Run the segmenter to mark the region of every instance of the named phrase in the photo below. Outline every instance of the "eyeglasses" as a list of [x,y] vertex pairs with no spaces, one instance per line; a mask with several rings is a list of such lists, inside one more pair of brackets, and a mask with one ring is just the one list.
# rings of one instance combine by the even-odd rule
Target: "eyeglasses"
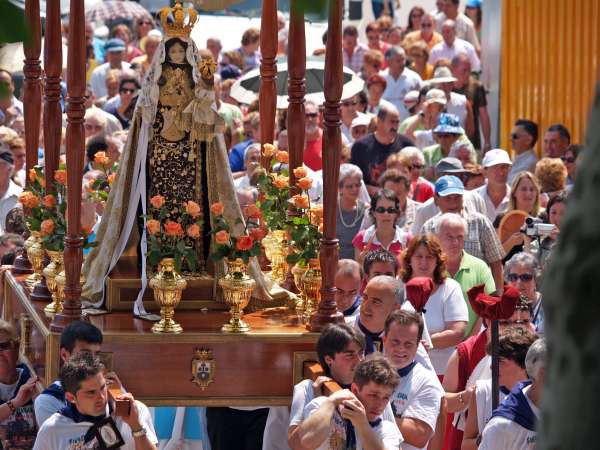
[[307,113],[304,115],[308,118],[316,118],[318,117],[318,113]]
[[9,350],[14,348],[14,343],[12,340],[8,340],[10,341],[0,342],[0,351],[4,351]]
[[123,93],[133,94],[137,92],[137,89],[133,89],[124,88],[120,89],[120,92]]
[[400,211],[396,208],[392,207],[385,208],[383,207],[378,207],[374,209],[375,212],[381,214],[385,213],[392,214],[396,214]]
[[569,157],[561,156],[560,159],[565,163],[573,163],[577,160],[576,159],[575,157]]
[[152,25],[152,22],[150,21],[138,21],[138,25]]
[[528,282],[532,280],[534,275],[530,274],[520,274],[522,275],[512,273],[507,275],[507,279],[511,282],[515,282],[518,280],[520,280],[524,282]]
[[412,169],[421,170],[426,166],[419,164],[411,164],[413,165],[409,166],[409,170],[414,170]]

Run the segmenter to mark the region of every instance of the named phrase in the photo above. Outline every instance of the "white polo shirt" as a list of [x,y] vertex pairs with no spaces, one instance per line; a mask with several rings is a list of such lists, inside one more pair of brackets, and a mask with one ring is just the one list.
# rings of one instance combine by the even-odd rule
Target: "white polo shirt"
[[380,73],[386,80],[387,83],[386,88],[383,94],[383,98],[393,104],[397,109],[400,115],[400,121],[402,121],[408,117],[409,117],[409,112],[404,104],[404,98],[407,93],[412,90],[420,90],[422,83],[422,79],[417,73],[410,69],[405,68],[397,79],[389,74],[389,69],[386,69]]
[[483,198],[486,208],[485,214],[492,223],[494,222],[497,216],[507,211],[509,206],[510,200],[510,196],[511,190],[508,184],[506,186],[506,193],[504,197],[498,206],[495,206],[493,202],[488,193],[487,186],[487,182],[486,184],[474,190]]

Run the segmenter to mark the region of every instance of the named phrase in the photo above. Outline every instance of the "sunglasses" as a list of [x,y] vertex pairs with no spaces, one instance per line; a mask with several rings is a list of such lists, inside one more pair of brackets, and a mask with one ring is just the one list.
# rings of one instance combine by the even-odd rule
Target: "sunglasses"
[[134,94],[138,90],[134,89],[123,88],[119,90],[121,91],[119,92],[123,93]]
[[416,169],[417,170],[421,170],[426,166],[418,164],[414,164],[410,166],[409,169],[410,170]]
[[14,342],[11,340],[3,342],[0,343],[0,351],[4,351],[9,350],[14,348]]
[[374,212],[381,214],[385,213],[392,214],[396,214],[399,212],[397,208],[391,207],[385,208],[380,206],[380,207],[375,208]]
[[530,274],[520,274],[522,275],[512,273],[507,275],[507,279],[511,282],[515,282],[518,280],[520,280],[524,282],[528,282],[532,280],[534,275]]
[[573,157],[569,157],[561,156],[560,158],[563,162],[568,163],[574,163],[576,160],[577,159]]
[[318,117],[318,113],[307,113],[304,115],[308,118],[316,118]]

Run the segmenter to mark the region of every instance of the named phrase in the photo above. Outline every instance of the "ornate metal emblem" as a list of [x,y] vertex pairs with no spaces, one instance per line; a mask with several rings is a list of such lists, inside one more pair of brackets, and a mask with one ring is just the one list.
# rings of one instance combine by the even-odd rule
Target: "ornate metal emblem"
[[192,361],[192,365],[191,369],[192,373],[192,377],[191,381],[200,386],[202,390],[206,389],[210,383],[214,382],[214,376],[216,368],[216,364],[212,354],[212,351],[208,349],[196,349]]

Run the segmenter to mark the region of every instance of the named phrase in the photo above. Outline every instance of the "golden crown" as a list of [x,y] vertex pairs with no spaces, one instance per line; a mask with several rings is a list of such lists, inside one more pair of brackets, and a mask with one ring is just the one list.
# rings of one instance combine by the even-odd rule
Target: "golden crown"
[[174,7],[166,7],[160,10],[159,14],[163,30],[168,37],[188,37],[190,34],[197,20],[197,13],[194,8],[191,7],[187,9],[187,24],[186,21],[186,10],[182,7],[181,2],[177,1]]

